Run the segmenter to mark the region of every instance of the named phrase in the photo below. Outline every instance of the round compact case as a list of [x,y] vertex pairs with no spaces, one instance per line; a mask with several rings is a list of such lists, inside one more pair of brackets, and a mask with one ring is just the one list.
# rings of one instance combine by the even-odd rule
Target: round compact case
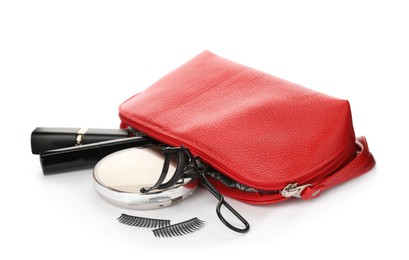
[[[150,148],[131,148],[122,150],[111,154],[105,157],[97,163],[94,169],[94,184],[97,191],[104,199],[113,204],[122,207],[132,209],[149,209],[165,207],[181,201],[193,193],[199,183],[199,178],[182,178],[169,187],[147,190],[155,185],[162,175],[163,168],[167,168],[167,172],[176,172],[176,162],[172,160],[165,160],[165,157],[160,148]],[[173,174],[168,174],[162,182],[169,182]]]

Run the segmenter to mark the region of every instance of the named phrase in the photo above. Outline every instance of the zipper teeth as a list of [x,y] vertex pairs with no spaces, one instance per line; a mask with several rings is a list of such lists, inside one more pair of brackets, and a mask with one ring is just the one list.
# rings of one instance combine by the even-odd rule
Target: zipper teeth
[[[313,174],[306,174],[300,179],[296,181],[298,186],[308,184],[313,184],[330,175],[343,164],[352,152],[355,145],[355,142],[350,142],[341,153],[323,167],[322,167],[317,171]],[[258,185],[250,184],[246,183],[246,181],[242,181],[235,177],[234,179],[240,183],[244,184],[257,190],[261,193],[265,192],[269,194],[281,193],[281,191],[289,184],[287,183],[270,188],[266,188]],[[226,176],[230,176],[226,174]],[[225,172],[222,173],[225,174]]]
[[[350,151],[349,147],[347,145],[347,149],[344,149],[340,156],[336,157],[336,158],[335,162],[334,160],[329,163],[329,167],[322,168],[320,171],[322,173],[309,180],[304,183],[300,181],[298,182],[298,186],[300,186],[309,183],[307,184],[312,184],[319,181],[325,177],[330,175],[344,162],[346,157],[345,155],[349,155],[349,151]],[[256,189],[258,194],[264,195],[268,196],[269,195],[281,194],[282,190],[286,187],[284,187],[280,189],[272,189],[274,190],[268,189],[269,190],[263,189]],[[242,195],[247,194],[250,196],[242,196],[246,198],[251,197],[252,197],[251,192],[243,193],[244,194]],[[216,185],[220,188],[226,190],[231,190],[229,189],[225,189],[225,187],[221,185]]]
[[[329,162],[323,167],[319,169],[318,173],[314,174],[313,178],[308,178],[313,174],[305,174],[303,178],[297,181],[298,185],[303,185],[308,183],[311,184],[322,178],[331,174],[345,161],[351,151],[352,151],[355,144],[353,143],[349,143],[340,155],[339,155],[333,160]],[[162,134],[156,131],[152,131],[151,129],[147,128],[142,125],[137,123],[132,120],[121,114],[120,113],[120,118],[126,125],[141,131],[160,141],[163,141],[169,145],[175,146],[183,143],[176,139]],[[276,195],[282,191],[288,183],[275,186],[276,187],[268,188],[252,183],[250,183],[246,180],[242,180],[236,176],[234,176],[233,179],[245,185],[253,188],[258,190],[262,193],[263,192],[270,193],[267,195]],[[214,168],[220,169],[226,176],[231,177],[224,168],[223,166],[218,165]],[[201,155],[201,160],[202,158],[206,162],[213,161],[205,156]],[[197,151],[191,149],[192,153],[197,154]]]
[[266,203],[270,203],[274,201],[289,199],[282,196],[281,195],[281,190],[276,190],[270,193],[264,193],[250,192],[244,192],[237,189],[232,189],[226,186],[215,180],[210,179],[210,181],[214,186],[215,188],[225,195],[231,197],[244,201],[250,202],[252,203],[257,202],[261,204]]
[[[231,196],[243,201],[252,202],[256,202],[262,204],[274,202],[278,202],[282,200],[289,199],[282,196],[281,193],[284,188],[272,190],[260,189],[255,188],[261,192],[259,193],[244,192],[237,190],[233,190],[228,187],[223,185],[216,181],[212,181],[213,185],[219,190],[229,196]],[[339,168],[346,159],[354,146],[348,145],[339,156],[337,156],[335,160],[333,160],[326,165],[327,167],[320,168],[320,173],[313,178],[308,180],[308,184],[315,184],[315,182],[319,182],[321,180],[325,177],[333,174],[335,170]],[[300,181],[297,186],[307,184]]]

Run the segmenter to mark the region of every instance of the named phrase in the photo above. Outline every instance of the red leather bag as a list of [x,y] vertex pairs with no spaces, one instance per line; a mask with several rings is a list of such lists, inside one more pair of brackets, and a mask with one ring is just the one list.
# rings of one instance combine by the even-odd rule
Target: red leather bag
[[[348,101],[328,96],[273,76],[219,57],[209,52],[203,52],[188,62],[162,78],[144,91],[130,98],[120,106],[120,116],[123,128],[130,126],[160,141],[172,146],[185,146],[204,162],[224,175],[209,179],[221,193],[233,198],[252,204],[265,204],[279,202],[291,197],[306,199],[316,197],[326,189],[367,172],[374,166],[375,162],[364,137],[356,138],[353,129],[350,107]],[[220,180],[226,177],[237,185],[228,186]]]

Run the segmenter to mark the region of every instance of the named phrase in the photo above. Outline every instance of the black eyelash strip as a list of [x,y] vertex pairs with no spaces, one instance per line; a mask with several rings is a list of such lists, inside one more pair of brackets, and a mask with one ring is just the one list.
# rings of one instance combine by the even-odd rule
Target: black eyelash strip
[[200,220],[196,217],[189,220],[175,224],[153,230],[155,237],[167,237],[180,236],[197,231],[198,230],[204,226],[205,222],[205,221]]
[[145,218],[141,217],[128,215],[126,214],[122,214],[119,218],[118,216],[118,221],[124,224],[134,226],[140,227],[155,228],[162,228],[170,225],[170,220],[158,219]]

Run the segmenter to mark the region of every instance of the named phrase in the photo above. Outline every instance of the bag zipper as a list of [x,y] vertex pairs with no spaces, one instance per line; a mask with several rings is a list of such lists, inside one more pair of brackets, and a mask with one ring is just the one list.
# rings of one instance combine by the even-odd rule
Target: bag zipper
[[234,190],[216,181],[211,183],[223,193],[229,196],[245,202],[256,204],[264,204],[281,201],[293,197],[298,198],[302,198],[302,193],[306,187],[314,187],[314,186],[329,177],[351,161],[356,155],[356,150],[355,143],[349,143],[342,153],[326,164],[326,167],[321,168],[319,174],[308,180],[308,175],[297,182],[287,184],[287,185],[277,189],[260,189],[256,192],[245,192],[237,190]]
[[[269,203],[286,199],[290,197],[300,198],[303,190],[308,186],[312,186],[333,173],[351,160],[352,160],[351,155],[355,155],[355,142],[349,142],[345,149],[337,156],[325,164],[325,166],[320,168],[318,172],[306,174],[296,182],[279,185],[272,187],[264,187],[260,185],[249,183],[245,180],[237,180],[240,178],[235,178],[236,181],[259,191],[255,193],[245,192],[239,190],[235,190],[217,182],[210,180],[212,184],[224,194],[231,197],[250,203]],[[137,132],[141,131],[153,138],[172,146],[179,146],[183,144],[181,141],[148,128],[141,124],[139,124],[133,120],[129,120],[127,117],[120,113],[119,116],[122,122],[120,127],[124,128],[128,127]],[[189,148],[193,154],[198,154],[196,150]],[[212,160],[205,158],[201,158],[207,163]],[[221,170],[226,176],[231,177],[230,175],[221,169]]]

